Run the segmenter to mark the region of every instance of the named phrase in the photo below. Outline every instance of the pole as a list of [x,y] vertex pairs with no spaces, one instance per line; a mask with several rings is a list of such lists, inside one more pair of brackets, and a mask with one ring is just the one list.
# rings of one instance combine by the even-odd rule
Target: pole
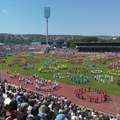
[[48,45],[48,18],[46,18],[46,33],[47,31],[46,38],[46,45]]

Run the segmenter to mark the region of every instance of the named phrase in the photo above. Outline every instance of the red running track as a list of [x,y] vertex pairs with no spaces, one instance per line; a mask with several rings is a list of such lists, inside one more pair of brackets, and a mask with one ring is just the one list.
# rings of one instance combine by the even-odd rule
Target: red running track
[[[88,100],[83,100],[76,98],[75,94],[74,96],[74,90],[78,87],[72,86],[74,85],[69,85],[60,83],[61,88],[60,89],[53,92],[50,92],[56,95],[62,95],[66,97],[74,103],[78,105],[83,106],[87,108],[88,108],[100,111],[100,112],[107,113],[113,115],[115,115],[120,112],[120,96],[113,95],[109,95],[112,100],[107,102],[99,103],[93,103],[86,101]],[[21,84],[19,82],[18,78],[11,78],[7,75],[3,75],[2,78],[2,79],[6,79],[9,83],[14,84],[20,86]],[[27,84],[26,86],[25,84],[21,86],[24,88],[29,89],[33,91],[36,91],[35,86],[36,85],[31,85]],[[47,92],[41,92],[39,93],[47,94]]]

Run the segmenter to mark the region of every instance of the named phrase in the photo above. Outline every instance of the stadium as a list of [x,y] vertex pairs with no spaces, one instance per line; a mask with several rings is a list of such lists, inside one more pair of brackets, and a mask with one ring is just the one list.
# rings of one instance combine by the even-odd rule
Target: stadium
[[43,1],[37,0],[33,0],[29,1],[25,0],[3,0],[0,4],[0,71],[0,120],[120,120],[120,32],[119,25],[120,17],[118,11],[120,11],[120,1],[100,0],[102,1],[88,1],[90,0],[82,1],[78,0],[77,2],[73,0],[68,1],[44,0]]
[[[44,100],[45,109],[48,105],[49,111],[53,111],[54,107],[53,108],[49,107],[55,105],[63,105],[67,107],[60,107],[59,110],[61,110],[60,114],[65,114],[66,110],[74,109],[81,112],[75,114],[83,114],[91,112],[97,115],[101,115],[102,118],[107,117],[113,117],[117,114],[118,116],[120,106],[119,101],[120,100],[119,93],[120,86],[119,81],[119,75],[120,77],[119,68],[119,64],[120,58],[118,52],[102,52],[98,54],[98,51],[91,51],[87,52],[82,46],[82,50],[80,53],[78,49],[62,48],[55,48],[54,50],[50,50],[46,54],[46,45],[30,45],[23,53],[23,45],[20,51],[18,46],[15,50],[21,52],[16,54],[16,52],[11,55],[1,56],[0,60],[1,68],[0,74],[1,82],[1,98],[3,95],[3,104],[11,106],[10,111],[17,108],[17,100],[20,104],[20,106],[26,110],[30,108],[34,110],[34,104],[38,104],[35,102],[39,101],[38,97]],[[33,47],[34,46],[34,50],[28,49]],[[90,46],[91,45],[85,44],[85,46]],[[55,118],[55,114],[51,117]],[[11,100],[15,97],[16,100]],[[22,107],[22,105],[23,104],[26,106]],[[15,103],[15,106],[11,105]],[[27,102],[29,100],[32,102]],[[78,46],[79,44],[75,44]],[[92,115],[88,117],[92,117]]]

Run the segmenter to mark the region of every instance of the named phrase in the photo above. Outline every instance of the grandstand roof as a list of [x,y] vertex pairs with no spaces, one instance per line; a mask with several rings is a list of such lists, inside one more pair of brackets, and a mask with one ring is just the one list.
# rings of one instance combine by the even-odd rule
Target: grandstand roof
[[90,43],[84,42],[86,43],[73,43],[79,46],[87,45],[88,46],[93,46],[91,45],[96,46],[120,46],[120,43]]

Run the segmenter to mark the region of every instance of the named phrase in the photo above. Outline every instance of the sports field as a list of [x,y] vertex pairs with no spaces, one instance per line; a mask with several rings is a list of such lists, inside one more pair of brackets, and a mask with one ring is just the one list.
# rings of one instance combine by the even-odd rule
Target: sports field
[[120,85],[117,84],[118,80],[120,80],[120,68],[119,64],[120,60],[118,57],[110,56],[102,54],[98,55],[97,54],[81,55],[65,57],[55,56],[47,54],[45,55],[33,55],[22,54],[15,56],[1,57],[0,60],[0,69],[3,70],[8,71],[15,74],[28,75],[33,75],[35,74],[41,77],[51,80],[56,80],[57,82],[74,85],[77,86],[87,86],[93,88],[91,89],[98,88],[103,89],[107,91],[107,93],[116,95],[120,95]]

